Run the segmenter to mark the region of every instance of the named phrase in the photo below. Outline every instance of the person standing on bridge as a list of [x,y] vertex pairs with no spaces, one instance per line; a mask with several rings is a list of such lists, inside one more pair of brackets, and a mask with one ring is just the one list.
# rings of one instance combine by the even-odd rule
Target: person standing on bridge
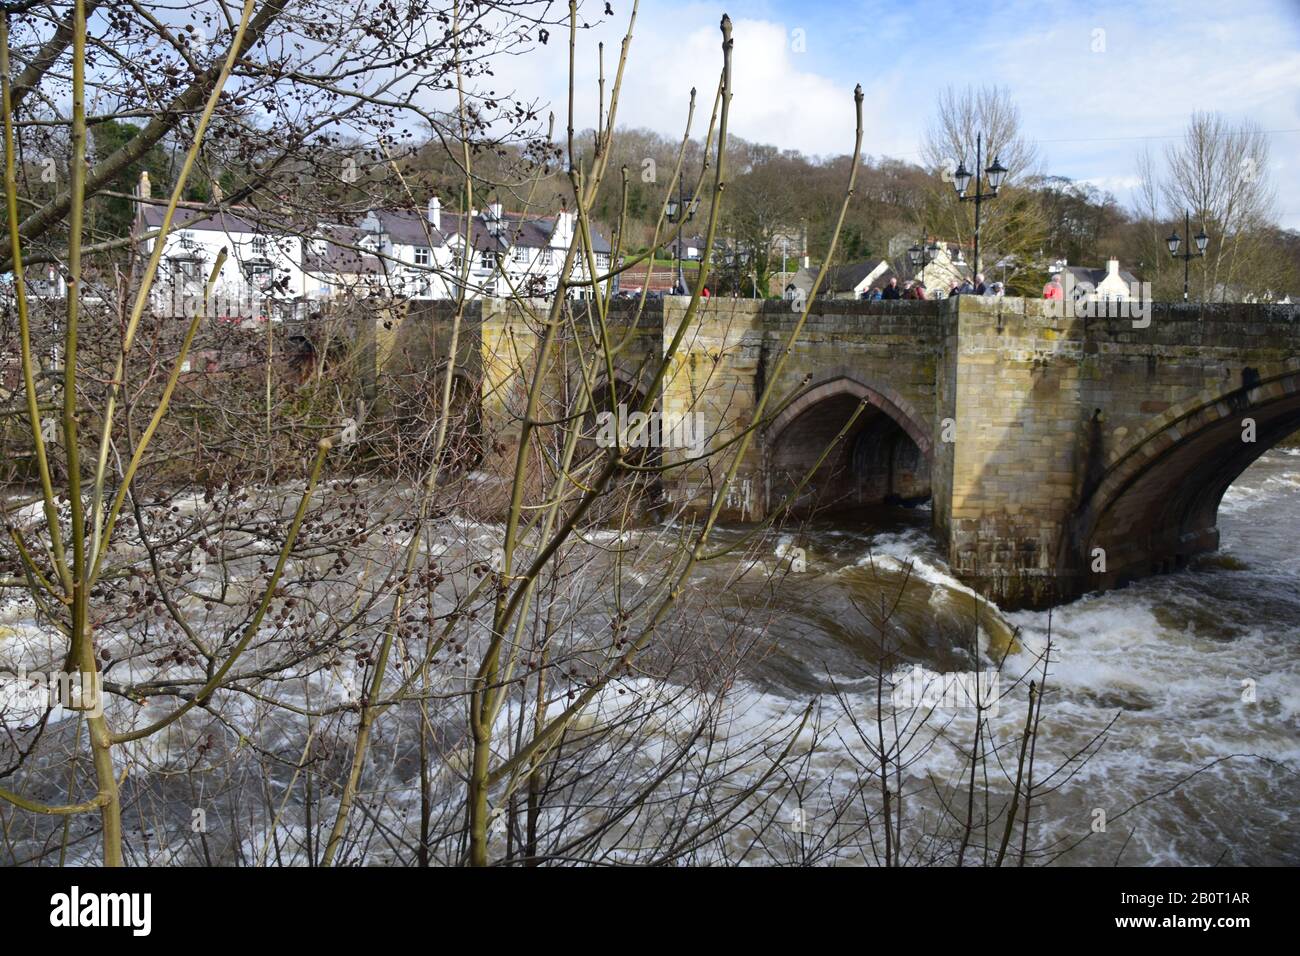
[[1043,289],[1043,298],[1046,300],[1063,299],[1064,295],[1058,274],[1053,274]]
[[881,294],[881,298],[885,300],[897,300],[901,298],[901,294],[898,288],[896,276],[891,276]]

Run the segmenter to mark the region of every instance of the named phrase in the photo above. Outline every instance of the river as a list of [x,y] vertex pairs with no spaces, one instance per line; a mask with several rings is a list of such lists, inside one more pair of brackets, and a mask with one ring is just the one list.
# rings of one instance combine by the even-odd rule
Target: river
[[[1038,679],[1049,630],[1054,644],[1036,754],[1039,780],[1062,762],[1067,766],[1034,809],[1034,843],[1042,848],[1035,861],[1096,865],[1254,865],[1300,863],[1300,553],[1300,449],[1267,453],[1232,485],[1220,508],[1221,549],[1178,573],[1146,579],[1119,590],[1089,595],[1053,611],[1001,613],[985,605],[979,664],[966,649],[978,600],[949,574],[927,531],[929,511],[894,511],[804,530],[774,542],[778,552],[802,545],[803,569],[772,590],[763,581],[772,569],[714,568],[713,587],[730,587],[736,615],[761,600],[773,608],[765,622],[769,652],[748,666],[750,706],[768,714],[800,707],[813,695],[835,702],[873,700],[879,652],[866,609],[902,596],[889,623],[889,671],[897,681],[919,665],[930,680],[937,674],[990,668],[1007,646],[1005,627],[1017,632],[1001,672],[999,707],[990,722],[995,739],[1010,744],[1000,758],[1012,773],[1028,695],[1022,675]],[[904,776],[925,810],[940,815],[943,808],[925,794],[927,779],[961,785],[964,762],[956,743],[971,737],[973,707],[936,708],[947,723],[943,741],[914,757]],[[818,742],[827,776],[847,750],[862,749],[854,733]],[[990,783],[995,808],[1010,793],[1004,779]],[[1083,750],[1091,754],[1082,764],[1064,758]],[[1088,745],[1109,726],[1098,747]]]
[[[879,802],[869,744],[857,730],[873,733],[877,681],[907,686],[917,674],[931,686],[945,675],[1001,671],[984,734],[1001,748],[982,768],[970,846],[961,847],[975,709],[957,699],[929,708],[886,705],[892,714],[928,714],[890,767],[896,811],[901,790],[905,824],[898,833],[904,863],[985,863],[996,857],[1026,716],[1029,678],[1042,681],[1042,656],[1051,632],[1052,650],[1035,749],[1027,862],[1099,865],[1252,865],[1300,863],[1300,529],[1300,449],[1267,453],[1231,487],[1220,509],[1221,550],[1181,571],[1083,598],[1049,612],[999,612],[952,578],[928,531],[931,515],[925,507],[871,512],[806,528],[769,532],[755,542],[750,528],[720,528],[713,545],[747,542],[746,550],[705,564],[691,584],[680,627],[700,632],[753,638],[729,687],[724,727],[732,753],[743,753],[746,739],[788,735],[811,700],[815,717],[779,778],[764,784],[760,836],[739,825],[700,859],[718,862],[879,862]],[[375,759],[405,808],[393,822],[411,830],[418,824],[409,735],[399,734],[390,756]],[[301,721],[267,721],[246,714],[247,729],[275,751],[297,755],[303,743]],[[645,676],[613,683],[595,707],[622,708],[646,689],[652,699],[664,689]],[[770,749],[721,774],[720,794],[768,770]],[[655,839],[614,838],[609,859],[652,859]],[[448,761],[444,780],[447,820],[460,821],[463,795]],[[883,598],[891,612],[883,630],[889,653],[882,658],[870,616]],[[461,530],[487,547],[499,540],[500,526],[472,523]],[[640,740],[646,776],[657,774],[657,741]],[[646,825],[676,832],[689,822],[664,815]],[[590,633],[608,629],[608,610],[595,610]],[[632,534],[644,542],[663,534],[661,526]],[[29,612],[14,606],[6,619],[13,625]],[[801,847],[821,839],[819,853],[801,856]],[[462,712],[458,699],[449,696],[452,717]],[[710,665],[705,655],[681,670]]]

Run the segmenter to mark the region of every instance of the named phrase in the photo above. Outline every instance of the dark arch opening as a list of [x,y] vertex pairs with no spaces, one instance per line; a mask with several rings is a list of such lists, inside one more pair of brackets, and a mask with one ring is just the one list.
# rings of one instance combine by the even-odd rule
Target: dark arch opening
[[[375,448],[392,468],[416,467],[421,473],[432,464],[442,409],[446,364],[442,363],[398,382],[391,390],[390,407],[382,433],[386,440]],[[438,464],[444,476],[463,475],[478,468],[487,453],[488,438],[484,433],[479,380],[464,370],[457,369],[452,372],[451,392],[444,438]]]
[[[878,405],[868,404],[852,419],[864,401],[864,392],[846,385],[840,391],[806,405],[780,423],[768,443],[768,506],[773,508],[795,491],[829,446],[829,452],[791,502],[790,513],[795,516],[832,513],[866,506],[891,504],[914,505],[927,500],[931,495],[929,457],[907,428]],[[836,437],[851,420],[852,424],[840,439]]]
[[645,401],[645,394],[633,384],[623,379],[613,381],[603,380],[595,387],[583,424],[583,447],[587,452],[604,451],[609,447],[608,439],[611,426],[621,428],[626,437],[641,442],[641,446],[628,448],[625,456],[629,463],[640,466],[653,466],[661,459],[661,450],[652,443],[652,434],[627,427]]

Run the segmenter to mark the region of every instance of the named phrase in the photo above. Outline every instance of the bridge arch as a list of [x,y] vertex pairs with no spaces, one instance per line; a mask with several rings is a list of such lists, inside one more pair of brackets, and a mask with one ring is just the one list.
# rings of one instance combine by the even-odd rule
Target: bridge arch
[[[794,495],[791,512],[801,514],[895,501],[912,502],[929,498],[933,440],[928,423],[905,397],[886,384],[870,385],[853,376],[838,371],[806,387],[780,410],[763,432],[767,506],[774,509],[788,495]],[[851,422],[848,430],[837,442],[836,437]]]
[[[607,370],[602,364],[591,377],[594,406],[603,407],[598,399],[607,399],[612,396],[618,401],[642,401],[651,382],[650,371],[641,367],[630,367],[623,363],[614,363],[613,368],[613,376],[612,381]],[[581,375],[575,371],[572,376],[572,389],[575,396],[582,387]]]
[[[1292,369],[1262,380],[1254,374],[1237,389],[1226,392],[1205,392],[1167,409],[1130,441],[1107,455],[1104,469],[1088,488],[1071,530],[1077,552],[1072,555],[1090,588],[1110,588],[1139,577],[1182,568],[1192,556],[1218,548],[1217,511],[1223,495],[1246,468],[1288,435],[1300,430],[1300,370]],[[1253,441],[1245,441],[1247,418],[1253,422]],[[1098,557],[1105,557],[1102,571]]]

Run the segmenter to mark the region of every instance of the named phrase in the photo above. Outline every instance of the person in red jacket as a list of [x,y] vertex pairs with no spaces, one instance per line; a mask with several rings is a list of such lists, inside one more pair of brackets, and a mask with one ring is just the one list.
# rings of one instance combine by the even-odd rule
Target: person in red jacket
[[1058,274],[1053,274],[1043,290],[1043,298],[1048,300],[1065,298]]

